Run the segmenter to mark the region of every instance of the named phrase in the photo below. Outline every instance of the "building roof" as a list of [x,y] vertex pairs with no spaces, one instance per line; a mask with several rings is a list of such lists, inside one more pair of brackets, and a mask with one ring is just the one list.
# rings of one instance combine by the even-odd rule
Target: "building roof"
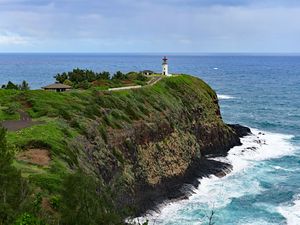
[[41,88],[45,89],[71,89],[72,87],[68,85],[66,85],[59,83],[55,83],[44,87]]

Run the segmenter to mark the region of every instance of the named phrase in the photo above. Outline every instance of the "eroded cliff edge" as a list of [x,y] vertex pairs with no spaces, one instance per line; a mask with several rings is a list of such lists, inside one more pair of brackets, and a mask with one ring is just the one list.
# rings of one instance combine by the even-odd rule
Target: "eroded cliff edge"
[[[198,178],[212,174],[222,176],[226,170],[230,170],[230,165],[212,160],[212,156],[226,155],[230,148],[240,144],[240,138],[251,130],[238,125],[226,125],[222,120],[216,93],[201,79],[186,75],[179,75],[164,78],[154,85],[144,87],[140,89],[112,92],[100,90],[96,87],[86,90],[76,90],[63,93],[49,92],[40,90],[24,91],[1,90],[0,101],[5,107],[10,108],[12,103],[32,118],[34,122],[32,126],[16,131],[9,131],[7,135],[8,149],[13,149],[16,155],[13,165],[19,170],[32,191],[28,194],[29,202],[35,203],[31,199],[40,199],[41,207],[38,213],[33,210],[33,214],[51,224],[57,224],[59,220],[76,219],[75,215],[79,214],[84,217],[93,211],[87,218],[94,219],[95,224],[103,223],[103,216],[110,221],[117,217],[120,222],[126,217],[141,214],[165,200],[185,197],[189,194],[190,186],[198,186]],[[93,201],[86,203],[86,194]],[[73,220],[62,224],[75,224]],[[37,156],[45,156],[43,162]]]
[[226,155],[227,151],[234,146],[240,145],[240,137],[248,133],[249,129],[238,126],[228,126],[222,121],[216,93],[205,83],[200,79],[185,75],[178,76],[164,79],[154,86],[138,90],[115,93],[94,92],[92,99],[94,106],[99,114],[93,115],[91,119],[85,121],[84,133],[68,141],[68,147],[74,154],[76,161],[72,166],[82,168],[88,173],[93,174],[107,185],[119,185],[116,199],[118,207],[122,207],[126,205],[135,206],[135,213],[140,214],[164,200],[173,198],[184,197],[189,185],[197,185],[197,178],[211,174],[220,174],[224,170],[230,170],[230,165],[206,159],[206,156]]

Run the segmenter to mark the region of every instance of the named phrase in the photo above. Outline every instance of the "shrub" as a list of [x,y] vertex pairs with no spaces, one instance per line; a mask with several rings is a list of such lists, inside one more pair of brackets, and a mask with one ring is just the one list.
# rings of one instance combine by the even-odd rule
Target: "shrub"
[[146,81],[147,79],[147,77],[140,73],[139,73],[136,78],[137,80],[142,81]]
[[77,172],[77,173],[70,175],[65,179],[64,184],[64,188],[61,193],[62,197],[62,211],[61,209],[62,216],[62,220],[63,224],[81,225],[83,224],[96,225],[123,224],[120,216],[115,212],[113,202],[112,195],[109,195],[109,191],[95,179],[81,172]]
[[14,225],[44,225],[44,223],[40,220],[34,216],[28,213],[26,213],[22,214],[15,222]]
[[14,103],[11,103],[5,110],[4,108],[4,112],[10,115],[13,115],[17,113],[19,108],[19,105],[18,104],[13,102]]
[[33,202],[33,205],[34,211],[38,213],[41,209],[42,200],[42,196],[41,193],[37,193]]
[[29,84],[24,80],[21,84],[20,86],[19,84],[19,90],[25,91],[30,90]]
[[15,84],[10,81],[9,81],[7,85],[5,86],[6,85],[2,86],[2,88],[7,89],[15,90],[19,90],[19,89],[18,85]]
[[121,71],[117,71],[113,76],[112,79],[120,80],[124,80],[129,78],[128,77],[127,75],[122,73]]
[[85,80],[81,82],[76,85],[76,88],[87,89],[89,89],[91,87],[91,83],[90,83],[86,80]]
[[96,78],[102,80],[109,80],[110,78],[110,73],[105,71],[102,72],[96,75]]
[[63,83],[63,84],[71,86],[73,86],[73,84],[70,80],[66,79]]
[[58,209],[59,209],[61,203],[61,199],[60,196],[52,196],[50,199],[50,204],[52,208],[57,210]]
[[22,83],[18,85],[19,84],[14,84],[14,83],[10,81],[6,84],[8,85],[2,85],[2,89],[16,90],[20,90],[25,91],[30,89],[29,85],[24,79]]
[[24,205],[29,195],[28,186],[27,182],[21,177],[21,173],[12,165],[13,159],[13,153],[7,146],[6,137],[6,132],[4,128],[0,128],[0,188],[1,192],[0,197],[0,224],[11,224],[15,216],[16,212],[20,211],[22,206]]
[[102,125],[100,125],[99,128],[100,133],[102,138],[106,143],[107,141],[107,133],[106,128]]

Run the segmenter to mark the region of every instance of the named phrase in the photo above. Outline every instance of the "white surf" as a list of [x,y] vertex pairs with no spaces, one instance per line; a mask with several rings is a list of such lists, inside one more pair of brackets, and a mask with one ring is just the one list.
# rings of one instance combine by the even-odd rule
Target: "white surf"
[[[294,148],[288,141],[294,136],[275,133],[265,132],[254,129],[252,129],[252,134],[241,139],[242,146],[236,146],[230,150],[227,157],[213,158],[217,160],[230,163],[233,167],[233,171],[226,176],[221,178],[214,176],[207,178],[200,179],[201,183],[198,188],[194,190],[195,193],[188,199],[166,204],[160,206],[160,212],[148,212],[146,216],[134,219],[134,221],[139,221],[141,222],[149,220],[149,224],[176,224],[180,225],[195,224],[201,224],[206,219],[195,218],[193,212],[197,211],[199,207],[208,209],[205,213],[209,214],[212,209],[216,209],[224,207],[231,202],[232,198],[237,198],[249,194],[257,194],[263,191],[263,189],[255,177],[260,175],[253,172],[252,176],[245,175],[246,171],[248,171],[257,163],[268,159],[284,157],[282,156],[293,154]],[[295,207],[300,207],[300,200],[298,201]],[[258,224],[255,222],[249,222],[249,224]],[[286,212],[286,216],[288,217],[288,212]],[[294,217],[289,220],[295,220]],[[288,224],[294,225],[292,222]]]
[[235,97],[229,95],[225,95],[219,94],[217,95],[219,100],[225,100],[234,99]]

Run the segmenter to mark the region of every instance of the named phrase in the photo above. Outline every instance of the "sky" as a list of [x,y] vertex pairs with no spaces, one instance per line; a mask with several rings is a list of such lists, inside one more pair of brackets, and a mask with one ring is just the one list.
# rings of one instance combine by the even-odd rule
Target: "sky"
[[300,0],[294,0],[0,0],[0,52],[97,52],[101,53],[110,52],[156,52],[216,53],[300,53]]

